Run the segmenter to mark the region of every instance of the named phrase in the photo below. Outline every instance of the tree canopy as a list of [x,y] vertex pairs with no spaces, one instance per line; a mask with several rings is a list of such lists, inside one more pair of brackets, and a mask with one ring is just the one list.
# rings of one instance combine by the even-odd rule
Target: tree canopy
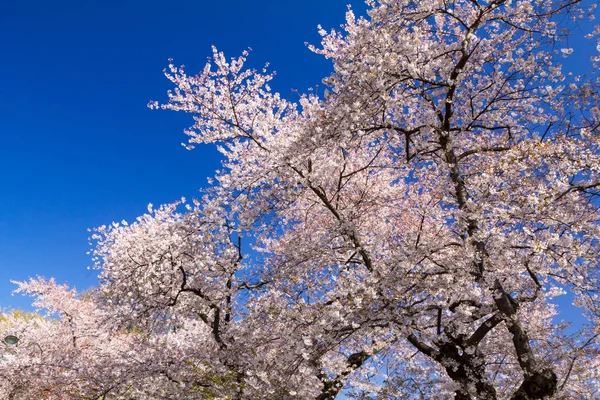
[[[173,85],[166,102],[150,102],[150,108],[180,111],[193,115],[187,146],[215,144],[223,155],[223,166],[201,198],[148,208],[134,223],[115,223],[94,230],[94,262],[100,277],[98,289],[83,295],[43,277],[18,283],[18,292],[36,296],[36,306],[48,312],[44,318],[10,314],[0,320],[0,334],[20,337],[16,346],[6,343],[0,369],[3,396],[12,399],[334,399],[343,392],[347,398],[366,399],[515,400],[600,398],[600,268],[600,154],[598,77],[575,76],[561,64],[573,51],[566,40],[580,21],[593,17],[594,5],[574,0],[369,0],[367,16],[358,18],[348,9],[342,30],[321,31],[322,43],[309,49],[333,61],[333,73],[324,79],[325,92],[300,95],[296,103],[269,89],[273,72],[245,68],[247,52],[230,60],[215,48],[204,69],[194,76],[172,62],[164,72]],[[575,332],[556,319],[555,298],[571,290],[588,323]],[[592,57],[589,66],[597,69],[600,57]],[[586,38],[597,41],[599,27]]]

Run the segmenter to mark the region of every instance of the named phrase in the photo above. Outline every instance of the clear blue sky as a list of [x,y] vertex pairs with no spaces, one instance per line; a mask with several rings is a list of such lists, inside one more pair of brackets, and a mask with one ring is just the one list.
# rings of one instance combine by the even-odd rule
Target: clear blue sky
[[[0,307],[27,307],[30,299],[11,295],[13,288],[10,279],[25,280],[30,276],[41,275],[85,289],[95,284],[95,272],[85,269],[90,264],[87,228],[125,219],[130,221],[144,212],[149,201],[156,204],[174,201],[182,196],[193,197],[218,165],[217,153],[211,148],[203,147],[190,152],[179,145],[186,139],[181,131],[191,123],[189,115],[148,110],[146,106],[149,100],[164,100],[170,85],[161,73],[170,57],[193,73],[203,66],[213,44],[233,58],[248,46],[253,49],[249,62],[260,68],[267,60],[278,75],[272,86],[283,94],[293,96],[292,89],[303,91],[317,84],[331,69],[329,62],[307,50],[303,42],[318,43],[317,23],[327,28],[339,26],[343,22],[348,0],[309,0],[290,2],[278,0],[182,1],[171,3],[149,0],[56,1],[6,0],[0,8],[0,241]],[[358,10],[365,10],[361,1],[355,1]]]
[[[90,263],[87,229],[125,219],[130,221],[145,211],[148,203],[159,204],[174,201],[182,196],[193,197],[218,165],[217,153],[211,147],[201,147],[190,153],[179,144],[186,139],[181,130],[191,124],[190,115],[153,111],[145,107],[149,100],[164,100],[170,84],[161,74],[170,57],[193,73],[203,66],[213,44],[230,56],[235,56],[248,47],[253,48],[249,62],[259,68],[267,61],[278,74],[272,86],[286,96],[294,97],[293,88],[303,92],[319,83],[332,70],[329,62],[307,50],[303,42],[318,43],[317,23],[328,29],[342,24],[348,2],[361,14],[365,8],[361,0],[308,0],[293,2],[280,0],[178,1],[169,6],[165,1],[147,0],[44,1],[40,0],[5,0],[0,8],[0,201],[0,308],[28,308],[31,299],[11,295],[13,288],[10,279],[23,280],[39,274],[84,289],[96,284],[95,272],[85,269]],[[568,44],[577,50],[569,63],[584,66],[595,45],[572,42]]]

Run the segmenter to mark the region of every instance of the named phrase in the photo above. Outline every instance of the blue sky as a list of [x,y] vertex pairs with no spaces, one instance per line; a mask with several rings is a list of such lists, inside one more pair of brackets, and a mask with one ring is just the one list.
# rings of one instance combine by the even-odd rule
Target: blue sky
[[[318,83],[331,69],[329,62],[307,50],[304,41],[318,43],[317,23],[329,29],[343,23],[347,0],[305,0],[301,2],[270,0],[217,2],[184,0],[168,5],[165,1],[133,0],[69,1],[16,0],[3,2],[0,16],[0,182],[0,307],[27,307],[31,299],[11,295],[13,288],[10,279],[23,280],[40,274],[85,289],[95,284],[95,273],[86,269],[90,262],[87,229],[114,221],[131,220],[145,212],[148,202],[156,204],[174,201],[182,196],[193,197],[218,165],[217,152],[208,146],[189,152],[179,145],[186,138],[181,131],[191,123],[188,115],[148,110],[148,100],[164,100],[170,85],[161,72],[170,57],[193,72],[203,66],[213,44],[233,58],[249,46],[253,49],[249,62],[258,67],[269,61],[278,75],[272,86],[286,96],[294,96],[292,88],[302,92]],[[365,10],[361,1],[354,1],[359,10]]]
[[[294,99],[293,88],[303,92],[319,83],[332,70],[329,62],[307,50],[304,42],[318,43],[317,24],[321,24],[327,29],[341,25],[348,2],[361,14],[365,8],[361,0],[306,0],[299,2],[276,0],[231,0],[226,2],[182,0],[170,5],[163,1],[140,0],[67,1],[16,0],[4,2],[0,13],[0,150],[0,308],[28,308],[31,299],[11,295],[14,286],[9,279],[24,280],[31,276],[41,275],[85,289],[95,284],[95,272],[86,268],[90,263],[87,228],[125,219],[130,221],[145,211],[148,203],[159,204],[197,195],[199,189],[218,166],[218,155],[212,147],[201,147],[190,153],[179,144],[186,139],[181,130],[191,124],[189,115],[149,110],[145,105],[151,100],[164,100],[170,85],[161,73],[169,57],[192,73],[203,66],[213,44],[232,58],[250,46],[253,50],[248,62],[260,68],[267,61],[278,74],[272,88]],[[584,66],[595,45],[571,41],[576,50],[569,64]]]

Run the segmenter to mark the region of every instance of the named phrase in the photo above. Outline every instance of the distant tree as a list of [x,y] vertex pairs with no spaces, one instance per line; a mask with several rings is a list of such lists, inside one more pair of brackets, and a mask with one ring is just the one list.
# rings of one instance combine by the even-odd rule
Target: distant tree
[[[17,390],[14,399],[41,398],[41,382],[51,382],[47,398],[144,399],[333,399],[344,391],[348,397],[368,399],[600,399],[600,264],[600,154],[598,80],[574,76],[561,68],[561,60],[572,52],[566,40],[577,21],[594,12],[586,3],[566,0],[369,0],[368,18],[356,18],[350,10],[342,32],[321,30],[322,46],[309,48],[333,61],[334,71],[324,82],[328,88],[323,97],[311,93],[292,103],[269,90],[270,72],[244,69],[247,54],[229,61],[216,49],[203,71],[193,77],[171,63],[165,74],[176,85],[165,104],[151,103],[151,107],[192,113],[195,123],[187,131],[190,148],[199,143],[216,143],[224,158],[223,167],[202,199],[151,208],[133,224],[116,224],[96,230],[95,266],[100,270],[100,288],[85,299],[51,281],[35,280],[20,284],[20,291],[39,295],[38,304],[61,318],[28,321],[15,357],[0,365],[0,372]],[[553,299],[571,289],[589,324],[575,334],[558,321]]]

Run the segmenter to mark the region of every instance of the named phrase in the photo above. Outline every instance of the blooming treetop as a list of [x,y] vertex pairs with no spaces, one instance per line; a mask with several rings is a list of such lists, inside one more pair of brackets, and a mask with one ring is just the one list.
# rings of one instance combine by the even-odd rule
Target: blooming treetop
[[[195,122],[186,132],[190,146],[214,142],[224,156],[223,167],[202,199],[154,207],[132,224],[115,224],[95,230],[95,265],[100,271],[100,288],[84,297],[51,281],[36,279],[19,285],[19,291],[36,295],[38,305],[60,318],[4,318],[2,332],[22,332],[23,341],[10,360],[0,364],[4,390],[14,398],[265,399],[333,399],[344,390],[348,397],[416,399],[572,399],[600,397],[599,203],[600,173],[598,81],[572,76],[559,63],[573,51],[564,42],[573,23],[594,12],[577,0],[426,0],[371,0],[367,18],[357,18],[349,11],[342,31],[321,31],[322,43],[309,49],[332,60],[335,71],[324,81],[328,88],[323,98],[311,93],[292,103],[269,89],[272,73],[244,68],[248,53],[229,60],[215,49],[204,70],[193,76],[171,63],[165,73],[174,85],[166,103],[151,102],[150,107],[192,113]],[[578,334],[567,334],[564,323],[557,323],[553,299],[571,289],[589,322]],[[246,238],[254,251],[244,251]]]

